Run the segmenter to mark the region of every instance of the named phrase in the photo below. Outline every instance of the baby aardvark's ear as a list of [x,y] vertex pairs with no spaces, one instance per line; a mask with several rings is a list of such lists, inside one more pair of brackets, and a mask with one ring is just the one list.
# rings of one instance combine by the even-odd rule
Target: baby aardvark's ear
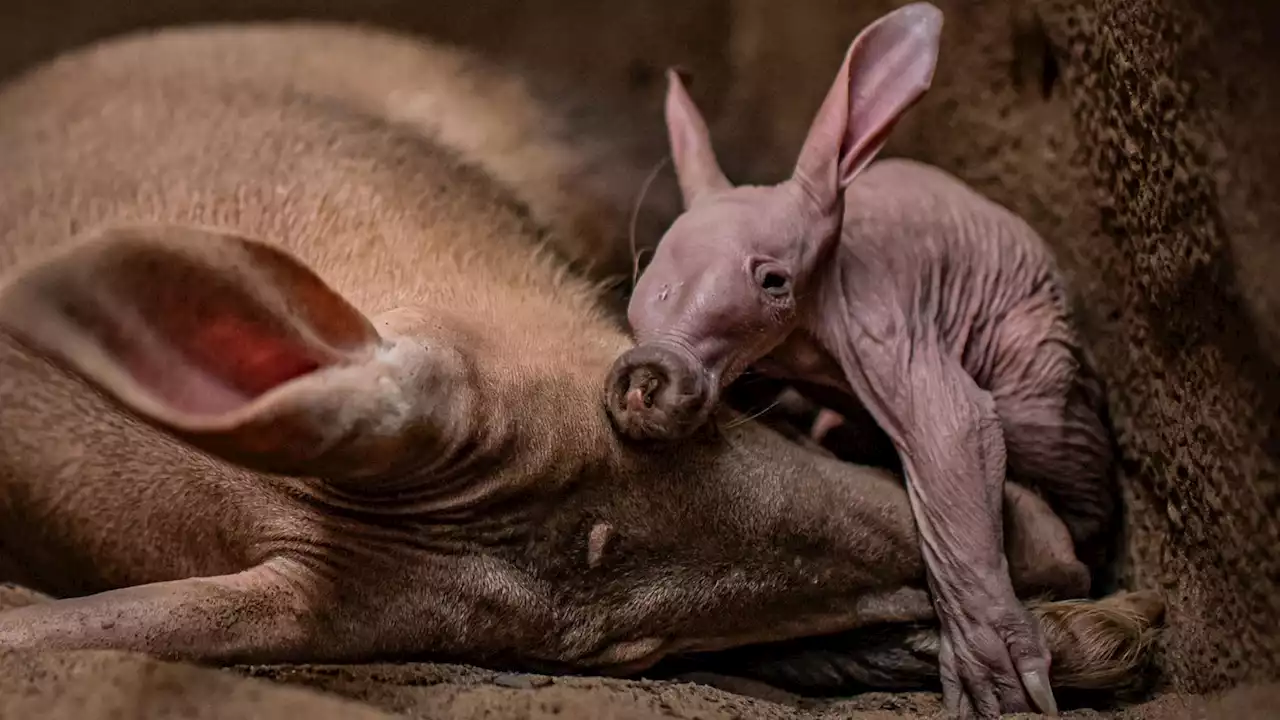
[[669,86],[665,107],[665,114],[674,166],[687,210],[696,200],[706,192],[731,188],[731,184],[724,175],[717,161],[706,123],[685,88],[677,72],[673,69],[667,71]]
[[843,64],[810,129],[795,169],[794,180],[803,185],[825,208],[834,206],[840,194],[882,149],[891,130],[903,114],[921,98],[931,85],[938,58],[943,15],[938,8],[927,2],[917,2],[902,7],[882,17],[864,29],[851,44]]

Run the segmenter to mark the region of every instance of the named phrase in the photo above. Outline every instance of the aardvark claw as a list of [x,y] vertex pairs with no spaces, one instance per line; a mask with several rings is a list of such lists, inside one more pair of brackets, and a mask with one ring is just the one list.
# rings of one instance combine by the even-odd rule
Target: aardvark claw
[[1059,714],[1055,699],[1048,681],[1039,671],[1032,670],[1021,673],[1024,687],[1032,701],[1041,713],[1055,716]]

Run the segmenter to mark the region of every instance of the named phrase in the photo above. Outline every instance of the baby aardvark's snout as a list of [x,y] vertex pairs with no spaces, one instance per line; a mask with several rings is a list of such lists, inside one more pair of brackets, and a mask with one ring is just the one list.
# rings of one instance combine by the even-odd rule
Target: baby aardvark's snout
[[688,352],[664,345],[652,344],[639,346],[621,355],[615,362],[609,374],[605,390],[605,404],[619,431],[631,438],[641,440],[669,440],[688,436],[706,421],[714,401],[714,388],[701,364]]

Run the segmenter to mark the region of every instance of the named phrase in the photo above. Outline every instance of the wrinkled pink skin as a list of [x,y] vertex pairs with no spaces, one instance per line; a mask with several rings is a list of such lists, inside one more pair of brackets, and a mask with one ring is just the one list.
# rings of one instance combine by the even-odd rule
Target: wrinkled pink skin
[[676,75],[671,74],[666,118],[686,209],[665,235],[634,291],[628,316],[639,345],[618,359],[608,380],[605,399],[617,427],[635,439],[683,438],[705,423],[722,390],[748,367],[778,377],[817,383],[863,406],[892,442],[901,461],[945,640],[940,658],[946,708],[954,715],[994,718],[1002,712],[1057,711],[1047,682],[1050,657],[1036,626],[1016,599],[1002,550],[1001,495],[1006,475],[1039,491],[1067,523],[1080,554],[1099,543],[1115,512],[1112,478],[1113,450],[1103,390],[1071,327],[1068,303],[1050,252],[1030,225],[939,169],[904,160],[871,162],[894,123],[929,87],[937,56],[942,13],[928,3],[915,3],[885,16],[858,35],[812,127],[792,178],[772,187],[733,187],[720,171],[704,123]]

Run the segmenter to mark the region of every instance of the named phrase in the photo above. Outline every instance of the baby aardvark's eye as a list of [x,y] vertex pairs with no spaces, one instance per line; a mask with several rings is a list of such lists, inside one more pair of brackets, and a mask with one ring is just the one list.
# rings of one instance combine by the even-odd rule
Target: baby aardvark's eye
[[791,294],[791,281],[789,273],[778,265],[770,263],[762,263],[756,267],[755,272],[756,282],[765,293],[776,298],[782,298]]

